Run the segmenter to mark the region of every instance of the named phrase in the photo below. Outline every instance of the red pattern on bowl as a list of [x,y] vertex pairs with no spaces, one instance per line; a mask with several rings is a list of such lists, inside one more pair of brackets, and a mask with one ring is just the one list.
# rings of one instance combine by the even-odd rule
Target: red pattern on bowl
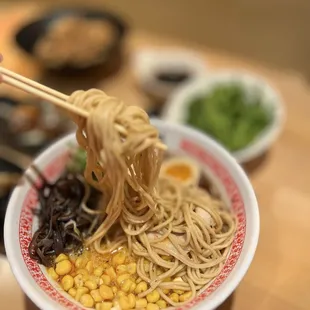
[[[196,158],[197,161],[205,165],[216,175],[223,185],[230,202],[232,209],[238,220],[237,230],[233,241],[230,253],[221,272],[211,284],[198,296],[192,301],[184,306],[177,308],[180,310],[192,308],[201,302],[218,288],[222,284],[232,271],[238,260],[242,250],[245,238],[246,228],[246,217],[243,199],[233,178],[214,156],[207,152],[191,141],[185,139],[180,142],[179,148],[189,155]],[[37,195],[35,189],[30,189],[27,194],[23,204],[22,210],[20,215],[19,240],[22,256],[25,264],[34,280],[48,296],[61,305],[71,310],[81,310],[86,308],[79,306],[70,300],[52,285],[50,281],[43,273],[38,263],[31,259],[28,252],[28,247],[31,240],[32,232],[32,228],[34,216],[32,211],[37,205]],[[69,154],[66,153],[50,162],[42,173],[48,180],[52,180],[56,178],[61,174],[65,167]]]

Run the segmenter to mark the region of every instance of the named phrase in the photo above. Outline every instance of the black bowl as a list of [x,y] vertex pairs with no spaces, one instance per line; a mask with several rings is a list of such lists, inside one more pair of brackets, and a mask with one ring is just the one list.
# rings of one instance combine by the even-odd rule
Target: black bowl
[[80,68],[64,64],[63,66],[56,68],[49,68],[46,63],[41,63],[46,69],[54,71],[64,71],[70,73],[75,73],[96,68],[94,67],[105,66],[110,67],[109,64],[115,62],[115,59],[119,60],[122,47],[122,42],[128,28],[122,20],[109,12],[105,11],[99,11],[75,8],[71,9],[62,9],[51,12],[39,19],[33,21],[22,27],[17,33],[15,37],[17,45],[29,55],[35,59],[39,60],[34,53],[34,48],[37,41],[46,34],[51,23],[64,17],[69,16],[76,16],[83,17],[87,19],[98,20],[103,20],[107,21],[114,27],[116,34],[112,43],[108,49],[103,49],[102,53],[105,55],[100,63],[86,67]]

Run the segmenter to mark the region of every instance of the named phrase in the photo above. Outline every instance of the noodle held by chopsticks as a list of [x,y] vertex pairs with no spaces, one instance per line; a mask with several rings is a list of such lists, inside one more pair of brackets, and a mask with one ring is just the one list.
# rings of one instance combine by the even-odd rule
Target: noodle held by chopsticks
[[[87,120],[81,117],[73,117],[78,126],[77,141],[87,152],[85,175],[87,182],[103,193],[104,198],[98,207],[106,211],[106,216],[98,229],[87,241],[87,245],[93,245],[97,252],[104,254],[124,244],[137,258],[137,272],[140,278],[149,284],[148,290],[138,295],[141,299],[156,288],[162,298],[173,306],[182,305],[185,301],[174,302],[165,292],[166,288],[191,292],[191,297],[186,302],[195,297],[198,291],[207,285],[218,275],[229,252],[236,228],[235,219],[223,205],[221,201],[215,200],[205,191],[193,186],[185,186],[173,180],[159,178],[159,173],[164,153],[155,146],[159,139],[158,131],[150,122],[146,112],[135,106],[128,106],[117,99],[109,97],[101,90],[75,91],[67,101],[88,111],[89,115]],[[109,247],[106,246],[109,229],[119,220],[124,233],[115,240],[109,240]],[[126,138],[122,133],[115,125],[119,125],[127,130]]]

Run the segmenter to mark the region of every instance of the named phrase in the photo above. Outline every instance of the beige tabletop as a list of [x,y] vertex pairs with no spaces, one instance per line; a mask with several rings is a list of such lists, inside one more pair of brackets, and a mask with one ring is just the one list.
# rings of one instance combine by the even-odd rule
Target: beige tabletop
[[[310,248],[309,244],[310,234],[310,150],[310,95],[307,83],[302,76],[289,72],[282,72],[261,66],[259,64],[211,51],[204,47],[191,44],[191,48],[202,54],[210,70],[222,68],[239,68],[251,71],[261,75],[279,90],[284,100],[287,111],[287,121],[283,132],[280,138],[257,168],[248,173],[259,200],[261,220],[261,230],[259,244],[255,258],[247,274],[233,295],[221,309],[244,310],[306,310],[310,308],[310,296],[309,292],[310,278]],[[0,51],[4,54],[6,67],[36,79],[40,74],[39,68],[20,52],[16,49],[12,40],[12,34],[27,14],[33,14],[33,9],[21,7],[17,9],[7,8],[0,11]],[[127,63],[121,71],[109,81],[104,81],[97,86],[102,88],[110,94],[121,97],[124,101],[146,106],[148,102],[147,98],[139,91],[134,82],[132,74]],[[22,310],[26,309],[24,298],[22,293],[9,270],[7,262],[1,258],[0,263],[0,291],[1,309],[7,309]],[[169,38],[158,37],[137,30],[131,32],[127,45],[127,51],[132,54],[136,50],[142,47],[158,45],[169,46],[186,46],[185,42],[177,42]],[[9,91],[1,86],[1,93]],[[15,95],[20,96],[20,92]]]

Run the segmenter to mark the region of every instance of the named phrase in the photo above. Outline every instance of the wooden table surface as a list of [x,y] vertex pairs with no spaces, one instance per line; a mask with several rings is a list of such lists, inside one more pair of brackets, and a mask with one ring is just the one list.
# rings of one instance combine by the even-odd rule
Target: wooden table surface
[[[142,47],[153,46],[180,46],[193,48],[206,59],[206,64],[211,71],[222,68],[236,68],[248,70],[261,75],[277,88],[283,97],[287,112],[287,121],[282,135],[272,148],[258,168],[248,173],[253,185],[259,201],[261,220],[261,230],[259,243],[255,258],[247,274],[233,295],[221,309],[244,310],[306,310],[310,308],[310,296],[309,292],[310,278],[310,248],[309,244],[310,234],[310,114],[310,92],[306,81],[300,76],[291,72],[283,72],[262,66],[256,63],[211,51],[202,46],[196,46],[182,42],[177,42],[170,38],[156,37],[141,31],[136,30],[131,32],[127,45],[127,51],[131,53]],[[34,12],[34,8],[21,6],[17,9],[9,6],[1,9],[0,18],[0,51],[4,54],[6,67],[35,79],[40,76],[40,69],[19,51],[15,47],[12,38],[12,34],[25,19]],[[128,62],[121,71],[109,81],[103,81],[97,85],[110,94],[120,97],[126,101],[144,106],[148,105],[147,99],[136,87]],[[0,291],[1,309],[7,309],[22,310],[26,309],[24,298],[5,261],[1,259],[0,268]],[[4,93],[11,90],[1,86],[0,92]],[[16,96],[22,96],[17,91]]]

